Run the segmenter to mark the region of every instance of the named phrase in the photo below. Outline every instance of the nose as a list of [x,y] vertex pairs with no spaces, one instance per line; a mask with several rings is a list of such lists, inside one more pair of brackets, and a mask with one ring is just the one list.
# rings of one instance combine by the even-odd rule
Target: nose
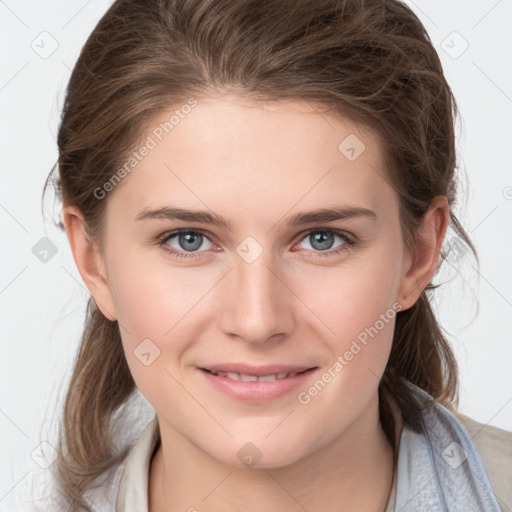
[[275,342],[293,331],[293,292],[286,286],[284,272],[276,269],[271,258],[262,255],[255,261],[248,263],[242,258],[235,259],[234,267],[225,280],[223,290],[218,290],[223,296],[219,305],[221,328],[228,336],[237,337],[251,344],[264,344],[271,339]]

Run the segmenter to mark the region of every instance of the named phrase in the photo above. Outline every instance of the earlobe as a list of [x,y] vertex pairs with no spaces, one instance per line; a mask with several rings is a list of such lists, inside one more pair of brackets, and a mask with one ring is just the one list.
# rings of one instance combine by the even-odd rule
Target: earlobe
[[82,213],[77,207],[69,205],[63,207],[62,211],[64,224],[67,236],[76,265],[81,276],[98,308],[106,318],[113,321],[117,319],[114,303],[111,291],[106,275],[104,262],[98,246],[89,236],[86,229],[86,224]]
[[418,299],[425,288],[430,282],[437,268],[443,242],[450,219],[450,207],[446,196],[437,196],[433,199],[416,232],[416,244],[410,265],[403,276],[400,288],[398,300],[402,305],[403,310],[410,308]]

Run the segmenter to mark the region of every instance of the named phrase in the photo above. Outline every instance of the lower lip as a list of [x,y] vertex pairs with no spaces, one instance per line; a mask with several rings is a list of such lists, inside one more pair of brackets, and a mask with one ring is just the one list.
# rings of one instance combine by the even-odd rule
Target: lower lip
[[205,370],[200,369],[200,371],[211,385],[217,389],[234,398],[250,402],[263,402],[277,399],[289,393],[299,386],[304,385],[305,381],[309,378],[316,368],[313,368],[291,377],[269,381],[256,381],[248,382],[232,380],[226,377],[218,376],[212,374]]

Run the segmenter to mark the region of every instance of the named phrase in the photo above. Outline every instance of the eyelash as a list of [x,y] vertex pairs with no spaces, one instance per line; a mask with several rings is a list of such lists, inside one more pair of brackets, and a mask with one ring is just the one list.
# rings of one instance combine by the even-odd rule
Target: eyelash
[[[311,256],[313,259],[338,255],[351,249],[356,245],[356,241],[353,236],[349,236],[346,232],[330,228],[315,228],[305,233],[299,241],[302,241],[313,233],[331,233],[336,235],[343,239],[344,244],[335,249],[323,251],[313,251]],[[211,241],[207,233],[200,229],[181,229],[170,232],[166,232],[156,238],[157,244],[162,247],[162,249],[179,259],[201,258],[197,255],[198,251],[186,252],[181,252],[170,248],[166,243],[172,238],[177,235],[184,233],[201,234],[209,240]],[[206,251],[199,251],[201,253]]]

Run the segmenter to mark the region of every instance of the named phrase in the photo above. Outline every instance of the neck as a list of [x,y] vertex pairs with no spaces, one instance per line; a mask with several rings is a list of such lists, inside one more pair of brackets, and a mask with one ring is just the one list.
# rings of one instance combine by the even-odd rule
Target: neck
[[365,409],[338,437],[320,449],[285,467],[243,469],[229,466],[203,452],[190,443],[171,427],[160,421],[161,442],[151,462],[149,481],[149,512],[165,512],[172,510],[215,512],[231,512],[242,510],[249,512],[265,510],[269,512],[313,510],[355,512],[383,512],[388,501],[393,480],[394,464],[393,450],[380,424],[378,396],[376,392]]

